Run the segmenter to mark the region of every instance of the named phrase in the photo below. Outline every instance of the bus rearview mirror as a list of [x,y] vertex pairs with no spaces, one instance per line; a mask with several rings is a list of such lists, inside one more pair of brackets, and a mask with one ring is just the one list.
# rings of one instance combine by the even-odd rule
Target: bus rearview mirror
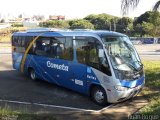
[[99,49],[99,51],[98,56],[101,57],[99,58],[104,57],[104,50],[103,49]]

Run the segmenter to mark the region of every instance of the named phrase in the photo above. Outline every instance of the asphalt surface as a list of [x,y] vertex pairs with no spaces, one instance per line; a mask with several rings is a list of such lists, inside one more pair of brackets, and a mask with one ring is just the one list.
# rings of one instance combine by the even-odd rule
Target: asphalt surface
[[[13,69],[12,68],[11,50],[11,46],[5,47],[7,46],[1,44],[0,51],[0,99],[5,100],[10,100],[26,102],[35,103],[45,104],[61,106],[78,108],[82,109],[91,110],[100,110],[101,108],[102,107],[98,106],[91,101],[88,97],[78,93],[53,84],[42,81],[33,81],[26,76],[20,73]],[[140,51],[140,48],[139,51],[141,59],[146,60],[160,60],[160,55],[159,51],[157,52]]]
[[11,62],[11,55],[9,54],[0,54],[0,99],[5,100],[17,101],[35,103],[46,104],[53,105],[69,107],[71,107],[89,110],[99,110],[103,107],[101,107],[95,104],[90,100],[88,96],[85,96],[76,92],[72,91],[68,89],[63,88],[56,85],[39,80],[37,81],[32,81],[31,79],[24,75],[12,69]]
[[[141,108],[148,103],[143,97],[139,96],[135,97],[133,100],[129,100],[120,104],[114,104],[107,106],[103,108],[93,103],[88,97],[73,91],[60,87],[59,86],[42,81],[33,81],[26,76],[20,73],[13,69],[12,68],[11,49],[10,47],[6,47],[0,46],[0,106],[3,107],[9,106],[10,107],[14,110],[18,110],[23,111],[29,113],[48,113],[50,110],[50,113],[56,117],[56,119],[61,120],[65,120],[86,119],[91,120],[95,119],[104,120],[123,120],[128,118],[128,116],[132,114]],[[45,105],[50,105],[48,106],[40,106],[44,104]],[[67,108],[72,108],[70,109]]]
[[140,45],[134,45],[136,48],[142,60],[158,61],[160,60],[160,44],[142,44]]

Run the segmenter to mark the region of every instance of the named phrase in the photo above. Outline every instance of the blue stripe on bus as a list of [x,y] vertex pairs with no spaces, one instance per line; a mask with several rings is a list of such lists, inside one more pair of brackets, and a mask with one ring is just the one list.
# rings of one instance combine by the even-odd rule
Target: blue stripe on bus
[[145,77],[143,75],[141,78],[133,81],[124,80],[120,80],[121,85],[125,87],[129,87],[129,88],[138,86],[143,84],[145,79]]

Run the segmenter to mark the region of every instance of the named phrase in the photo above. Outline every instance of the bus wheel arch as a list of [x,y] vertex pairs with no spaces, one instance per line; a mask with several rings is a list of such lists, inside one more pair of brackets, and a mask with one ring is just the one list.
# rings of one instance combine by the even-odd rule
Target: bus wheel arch
[[32,67],[28,67],[28,75],[32,80],[36,80],[36,78],[37,80],[35,71]]
[[101,106],[105,106],[108,102],[107,101],[107,95],[104,88],[100,85],[94,84],[93,83],[90,87],[89,92],[90,94],[90,98],[92,99],[92,101]]

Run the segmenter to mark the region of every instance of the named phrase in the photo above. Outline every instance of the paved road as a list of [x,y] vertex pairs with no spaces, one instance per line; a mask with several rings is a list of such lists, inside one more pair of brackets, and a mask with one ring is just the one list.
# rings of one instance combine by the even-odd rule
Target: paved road
[[77,93],[67,89],[42,81],[33,81],[27,77],[20,73],[15,70],[12,69],[11,62],[11,56],[7,54],[1,54],[2,59],[0,59],[0,99],[10,100],[19,101],[29,102],[34,103],[38,103],[54,105],[70,107],[85,109],[98,110],[102,108],[93,103],[88,97]]
[[139,52],[140,58],[143,60],[156,61],[160,61],[160,52],[158,51],[159,52],[151,51],[142,51],[144,52]]
[[134,45],[136,48],[142,60],[146,60],[159,61],[160,59],[160,44],[144,44],[140,45]]
[[7,24],[3,23],[5,24],[0,24],[0,29],[7,28],[11,26],[11,24]]
[[[54,105],[70,107],[78,108],[83,109],[98,110],[102,108],[98,106],[91,102],[89,98],[87,97],[72,91],[46,82],[40,81],[35,82],[31,80],[22,74],[12,69],[11,58],[11,48],[9,47],[1,47],[0,50],[0,99],[29,102],[32,103],[38,103]],[[143,60],[160,60],[160,53],[158,52],[141,52],[140,55]]]
[[[96,105],[92,102],[90,100],[87,96],[82,95],[72,91],[46,82],[40,81],[33,81],[28,78],[22,74],[12,69],[12,67],[11,54],[7,52],[1,51],[0,58],[0,106],[2,107],[9,106],[14,110],[18,110],[31,113],[35,113],[35,111],[38,113],[50,113],[56,117],[56,119],[61,120],[68,120],[83,119],[94,120],[92,119],[101,120],[120,120],[127,119],[129,115],[130,115],[147,104],[147,101],[142,98],[144,97],[139,96],[133,99],[134,100],[129,100],[120,104],[117,104],[107,109],[107,105],[106,108],[100,108],[102,107]],[[38,106],[42,104],[49,105],[63,106],[71,108],[79,108],[77,109],[72,109],[56,107],[44,106],[46,107]],[[10,102],[6,101],[2,101],[5,100],[9,100]],[[14,101],[18,101],[15,104]],[[38,103],[36,104],[31,104],[33,103]]]

